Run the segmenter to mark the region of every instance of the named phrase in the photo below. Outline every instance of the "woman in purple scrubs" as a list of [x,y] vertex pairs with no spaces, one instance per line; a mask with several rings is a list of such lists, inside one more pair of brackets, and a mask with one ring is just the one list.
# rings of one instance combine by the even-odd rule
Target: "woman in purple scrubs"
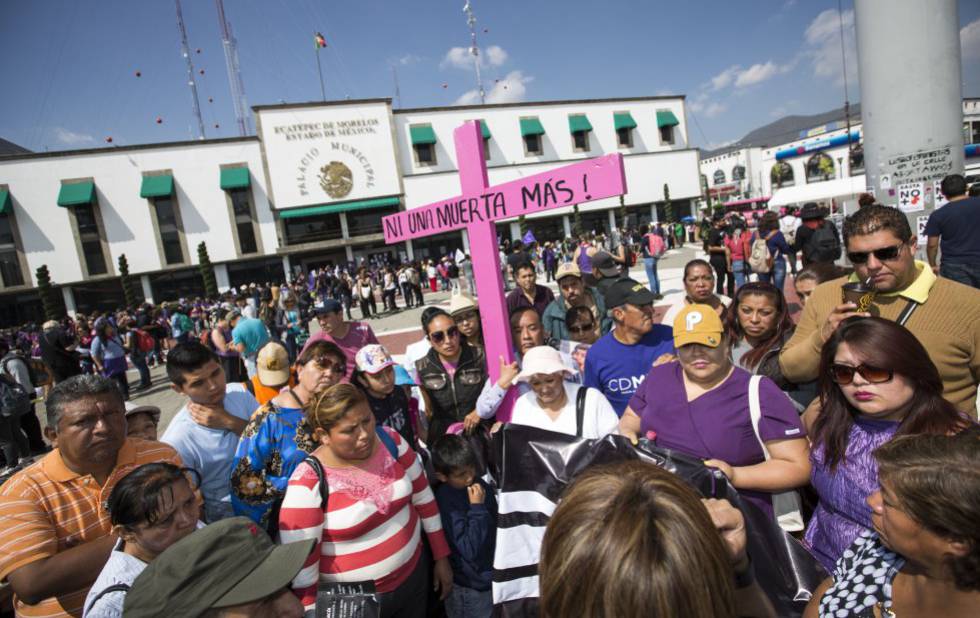
[[943,383],[926,350],[912,333],[891,321],[878,318],[852,318],[843,322],[824,346],[821,355],[821,409],[812,425],[812,483],[819,496],[819,502],[805,532],[804,543],[829,572],[833,572],[834,564],[862,533],[871,529],[871,510],[866,499],[879,489],[878,469],[873,454],[878,447],[900,434],[952,434],[971,423],[943,398]]
[[810,477],[809,450],[804,428],[794,407],[786,395],[768,378],[762,377],[759,383],[760,420],[758,430],[772,458],[767,461],[753,428],[749,403],[750,373],[733,365],[730,356],[730,341],[716,312],[710,306],[694,304],[687,307],[677,316],[673,326],[678,361],[654,367],[632,398],[620,422],[620,433],[634,439],[639,435],[652,436],[657,446],[673,449],[704,460],[706,464],[722,471],[742,496],[772,516],[771,494],[787,491],[805,485]]

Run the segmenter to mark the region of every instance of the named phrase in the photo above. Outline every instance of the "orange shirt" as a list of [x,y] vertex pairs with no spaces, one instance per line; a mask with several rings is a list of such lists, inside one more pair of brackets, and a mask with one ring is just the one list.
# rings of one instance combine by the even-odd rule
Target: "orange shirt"
[[[179,456],[172,447],[160,442],[126,439],[118,454],[116,465],[104,486],[100,487],[90,475],[82,476],[66,467],[57,448],[37,463],[17,473],[0,487],[0,580],[6,579],[10,573],[27,564],[53,556],[69,548],[110,535],[111,525],[105,505],[115,484],[133,469],[147,463],[167,462],[182,466]],[[47,599],[36,605],[28,605],[13,597],[17,617],[81,616],[84,601],[90,588],[85,588]]]
[[281,387],[269,387],[261,383],[257,375],[253,376],[250,380],[251,385],[247,382],[243,384],[248,391],[252,393],[260,405],[264,405],[277,396],[283,388],[292,388],[296,386],[297,382],[293,371],[290,371],[289,379],[286,385]]

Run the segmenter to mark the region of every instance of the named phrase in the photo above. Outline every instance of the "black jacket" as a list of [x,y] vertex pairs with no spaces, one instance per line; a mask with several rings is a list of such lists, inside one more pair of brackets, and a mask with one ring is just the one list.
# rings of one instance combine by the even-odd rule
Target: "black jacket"
[[435,349],[431,349],[427,355],[415,363],[420,386],[428,396],[427,404],[433,409],[427,411],[431,418],[426,443],[430,445],[439,437],[443,435],[451,424],[462,421],[466,415],[475,410],[477,400],[488,377],[484,350],[461,342],[462,350],[454,376],[451,380]]

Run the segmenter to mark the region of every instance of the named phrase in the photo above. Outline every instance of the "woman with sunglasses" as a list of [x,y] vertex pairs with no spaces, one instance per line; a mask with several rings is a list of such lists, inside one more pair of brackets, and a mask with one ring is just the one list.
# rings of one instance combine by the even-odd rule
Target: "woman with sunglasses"
[[980,607],[980,521],[980,434],[974,428],[955,435],[909,435],[896,438],[874,451],[874,458],[880,477],[880,486],[867,499],[873,530],[864,532],[848,549],[832,571],[833,576],[816,588],[804,613],[806,618],[821,616],[942,617],[976,616]]
[[295,387],[283,391],[269,402],[255,411],[243,432],[232,463],[231,486],[231,500],[235,514],[247,516],[270,531],[276,531],[277,507],[283,496],[290,476],[295,468],[315,447],[312,430],[305,420],[304,407],[319,393],[341,381],[346,375],[346,358],[342,349],[333,342],[317,340],[309,344],[300,354],[295,365],[298,380]]
[[118,539],[108,559],[86,597],[83,615],[87,618],[118,618],[123,616],[124,601],[129,588],[150,562],[165,550],[197,529],[201,512],[201,501],[195,490],[199,482],[195,471],[166,463],[148,463],[132,470],[113,487],[106,504],[113,535]]
[[686,307],[692,304],[707,305],[712,307],[718,315],[723,315],[732,300],[727,296],[715,293],[715,275],[712,267],[706,260],[696,259],[688,262],[684,267],[683,281],[685,292],[684,298],[670,306],[660,322],[663,324],[672,325],[678,314]]
[[909,331],[891,321],[879,318],[851,318],[843,322],[823,348],[821,356],[820,391],[821,409],[810,427],[812,484],[819,496],[819,502],[805,533],[805,543],[817,559],[829,570],[856,538],[870,529],[872,512],[867,503],[868,497],[879,487],[878,471],[873,455],[874,450],[897,435],[953,433],[968,422],[943,396],[943,384],[924,347]]
[[565,321],[569,335],[569,339],[576,343],[593,344],[599,337],[598,323],[591,309],[587,306],[573,306],[566,312]]
[[791,319],[785,298],[773,284],[766,282],[749,282],[739,288],[731,306],[725,317],[726,330],[732,342],[732,359],[737,366],[751,373],[766,376],[771,380],[792,399],[800,413],[816,397],[816,386],[814,382],[799,385],[792,383],[783,376],[778,360],[779,352],[792,335],[795,327]]
[[440,309],[423,311],[422,322],[423,330],[431,345],[429,352],[414,364],[429,421],[429,425],[425,441],[430,444],[444,434],[449,426],[470,417],[470,427],[481,421],[476,411],[476,402],[488,377],[484,349],[463,344],[460,331],[451,315]]

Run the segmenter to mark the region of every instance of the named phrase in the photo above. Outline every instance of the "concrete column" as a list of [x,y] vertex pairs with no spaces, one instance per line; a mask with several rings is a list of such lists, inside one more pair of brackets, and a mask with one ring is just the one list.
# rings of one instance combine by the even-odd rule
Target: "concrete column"
[[572,237],[572,229],[571,220],[568,215],[563,215],[562,220],[564,232],[566,237]]
[[149,276],[147,275],[140,275],[140,282],[146,303],[155,304],[153,297],[153,292]]
[[617,228],[616,219],[616,209],[611,209],[607,211],[608,215],[609,227],[610,230],[614,230]]
[[[868,187],[874,190],[877,202],[902,208],[911,204],[900,204],[901,186],[917,183],[930,183],[947,175],[964,172],[964,147],[962,131],[961,54],[956,0],[935,0],[929,3],[916,0],[862,0],[855,3],[855,13],[865,166]],[[905,210],[914,235],[918,218],[927,217],[934,207],[934,202],[921,199],[925,207],[913,211]]]
[[651,215],[651,222],[655,223],[659,221],[658,219],[657,208],[655,203],[651,203],[650,205]]
[[468,255],[470,255],[470,249],[469,236],[467,231],[468,230],[464,229],[461,231],[462,237],[463,252]]
[[290,257],[289,255],[282,255],[282,264],[285,276],[285,281],[288,282],[292,280],[292,273]]
[[341,227],[342,238],[346,239],[350,238],[349,233],[348,225],[346,217],[346,213],[341,212],[339,215],[339,219]]
[[61,287],[63,298],[67,313],[70,317],[74,318],[77,312],[77,308],[71,287],[66,285]]
[[518,221],[509,222],[511,235],[512,240],[522,240],[522,235],[520,229],[520,225]]
[[[346,255],[348,261],[354,261],[354,255],[352,247],[348,244],[345,248]],[[344,220],[342,217],[341,221],[343,222]],[[345,237],[346,235],[346,229],[345,231]],[[340,215],[343,217],[343,214]]]
[[227,264],[217,264],[213,266],[215,275],[216,282],[219,292],[223,294],[230,289],[230,280],[228,272]]
[[407,240],[405,243],[406,252],[409,261],[414,261],[414,251],[413,244],[411,240]]

